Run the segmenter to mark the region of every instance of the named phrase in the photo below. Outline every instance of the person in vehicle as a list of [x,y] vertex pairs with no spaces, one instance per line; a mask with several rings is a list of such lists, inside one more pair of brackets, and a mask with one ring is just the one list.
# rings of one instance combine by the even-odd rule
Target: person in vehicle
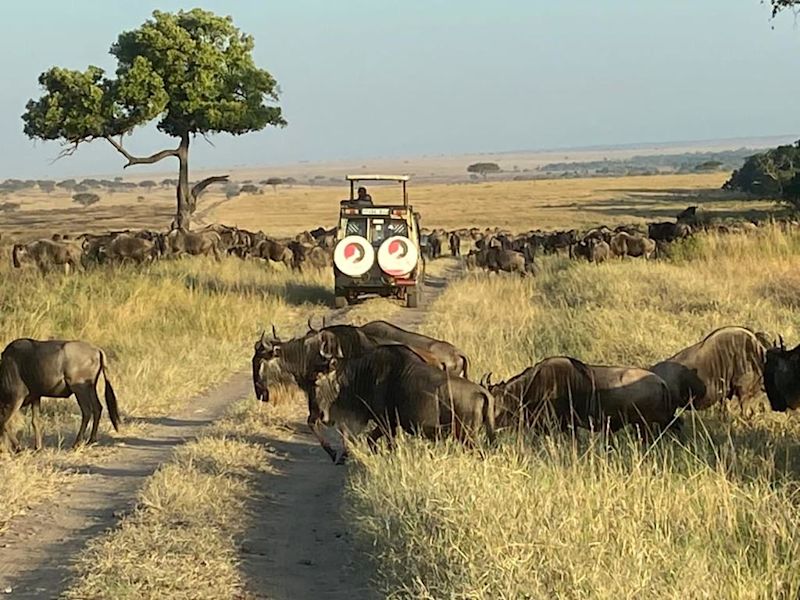
[[374,206],[373,201],[371,195],[367,194],[367,189],[364,187],[359,187],[357,191],[357,197],[354,202],[358,205]]

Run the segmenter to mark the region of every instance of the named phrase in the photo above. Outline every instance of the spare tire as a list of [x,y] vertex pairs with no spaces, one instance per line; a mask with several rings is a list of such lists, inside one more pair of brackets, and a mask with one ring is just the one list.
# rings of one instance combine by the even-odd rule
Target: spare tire
[[378,263],[381,269],[387,274],[396,277],[402,277],[408,275],[416,268],[419,258],[419,252],[417,248],[410,239],[404,236],[393,236],[385,240],[381,245],[377,254]]
[[359,277],[368,272],[375,262],[375,251],[366,238],[355,235],[351,235],[346,237],[339,241],[334,250],[334,265],[344,274],[351,277]]

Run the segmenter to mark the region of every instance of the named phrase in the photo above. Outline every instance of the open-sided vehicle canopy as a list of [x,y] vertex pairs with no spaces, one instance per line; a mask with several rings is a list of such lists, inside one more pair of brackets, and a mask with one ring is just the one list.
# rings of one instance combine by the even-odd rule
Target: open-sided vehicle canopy
[[408,197],[406,184],[410,180],[410,176],[406,175],[392,175],[370,174],[363,175],[346,175],[346,180],[350,182],[350,200],[354,200],[356,183],[363,181],[394,181],[402,184],[403,205],[407,207],[408,205]]

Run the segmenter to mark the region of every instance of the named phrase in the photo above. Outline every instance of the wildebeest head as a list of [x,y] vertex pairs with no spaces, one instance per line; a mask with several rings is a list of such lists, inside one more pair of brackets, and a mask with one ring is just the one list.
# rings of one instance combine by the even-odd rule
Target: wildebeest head
[[262,331],[260,338],[255,344],[254,349],[254,354],[252,360],[252,372],[255,394],[258,399],[264,402],[269,402],[270,398],[266,375],[266,370],[270,362],[275,360],[279,356],[280,352],[281,342],[277,335],[274,325],[272,326],[272,340],[266,336],[266,331]]
[[794,409],[800,407],[800,345],[791,350],[787,350],[781,336],[777,347],[767,349],[764,371],[764,384],[771,407],[775,411],[784,412],[788,409]]

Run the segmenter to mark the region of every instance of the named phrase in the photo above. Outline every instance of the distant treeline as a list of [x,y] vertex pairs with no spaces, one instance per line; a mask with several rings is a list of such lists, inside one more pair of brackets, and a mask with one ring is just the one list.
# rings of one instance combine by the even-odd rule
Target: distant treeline
[[649,155],[639,155],[626,159],[600,160],[576,162],[559,162],[546,164],[537,169],[537,174],[548,173],[557,175],[567,173],[580,176],[595,175],[623,175],[656,174],[663,172],[682,173],[704,172],[722,170],[731,170],[741,165],[742,161],[754,154],[755,150],[746,148],[716,152],[699,152],[675,154]]

